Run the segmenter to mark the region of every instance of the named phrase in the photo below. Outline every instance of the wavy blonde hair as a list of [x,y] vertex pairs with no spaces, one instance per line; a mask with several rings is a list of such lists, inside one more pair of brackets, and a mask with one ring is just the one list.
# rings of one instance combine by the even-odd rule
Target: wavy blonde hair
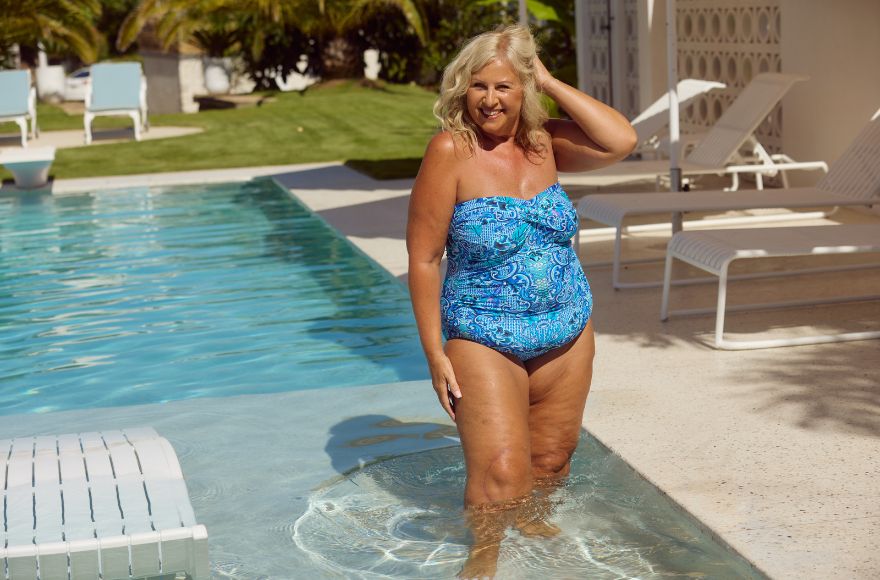
[[472,75],[494,60],[502,60],[510,64],[516,73],[523,87],[523,97],[519,125],[514,140],[528,153],[542,153],[546,147],[541,137],[546,133],[543,126],[548,117],[537,86],[534,61],[536,57],[536,45],[528,28],[518,25],[512,25],[478,35],[470,40],[444,70],[439,96],[433,107],[434,116],[440,121],[442,129],[450,132],[454,138],[462,138],[472,155],[478,145],[478,128],[466,110],[466,94]]

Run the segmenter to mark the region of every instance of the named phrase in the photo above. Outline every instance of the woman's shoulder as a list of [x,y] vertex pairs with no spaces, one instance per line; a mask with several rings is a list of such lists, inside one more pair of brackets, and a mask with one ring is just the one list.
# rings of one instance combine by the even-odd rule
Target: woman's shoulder
[[441,155],[454,155],[455,151],[455,139],[451,132],[443,130],[434,135],[430,140],[427,148],[429,152]]
[[464,137],[456,135],[444,129],[433,136],[427,146],[426,156],[436,161],[452,163],[458,163],[470,157],[468,153],[468,148]]

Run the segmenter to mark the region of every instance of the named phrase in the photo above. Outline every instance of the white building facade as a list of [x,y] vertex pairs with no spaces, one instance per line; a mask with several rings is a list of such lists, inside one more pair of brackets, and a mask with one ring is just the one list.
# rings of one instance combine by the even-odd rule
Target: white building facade
[[[880,0],[676,0],[679,77],[725,82],[727,88],[704,96],[682,113],[682,127],[693,130],[710,127],[753,76],[761,72],[788,72],[810,75],[810,80],[796,85],[757,132],[760,142],[771,151],[783,151],[797,160],[823,160],[832,163],[880,106]],[[666,0],[576,0],[577,17],[579,83],[583,89],[631,117],[667,91],[666,28]],[[815,172],[791,174],[793,184],[810,184],[818,178]]]

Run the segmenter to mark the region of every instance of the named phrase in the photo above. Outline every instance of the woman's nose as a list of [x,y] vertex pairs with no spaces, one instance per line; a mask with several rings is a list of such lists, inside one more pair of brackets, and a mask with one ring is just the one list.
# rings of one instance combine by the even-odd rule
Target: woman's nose
[[497,93],[493,88],[489,88],[486,93],[484,101],[487,106],[494,106],[497,102]]

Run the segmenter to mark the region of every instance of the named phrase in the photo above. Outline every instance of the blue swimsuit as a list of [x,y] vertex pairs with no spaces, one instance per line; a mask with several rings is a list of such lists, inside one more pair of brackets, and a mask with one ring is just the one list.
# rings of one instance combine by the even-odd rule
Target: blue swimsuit
[[530,199],[501,196],[481,197],[456,204],[451,220],[447,241],[447,272],[441,296],[441,316],[445,339],[466,339],[515,356],[524,361],[566,344],[575,339],[587,324],[592,312],[592,297],[587,280],[571,244],[578,227],[578,214],[558,182]]

